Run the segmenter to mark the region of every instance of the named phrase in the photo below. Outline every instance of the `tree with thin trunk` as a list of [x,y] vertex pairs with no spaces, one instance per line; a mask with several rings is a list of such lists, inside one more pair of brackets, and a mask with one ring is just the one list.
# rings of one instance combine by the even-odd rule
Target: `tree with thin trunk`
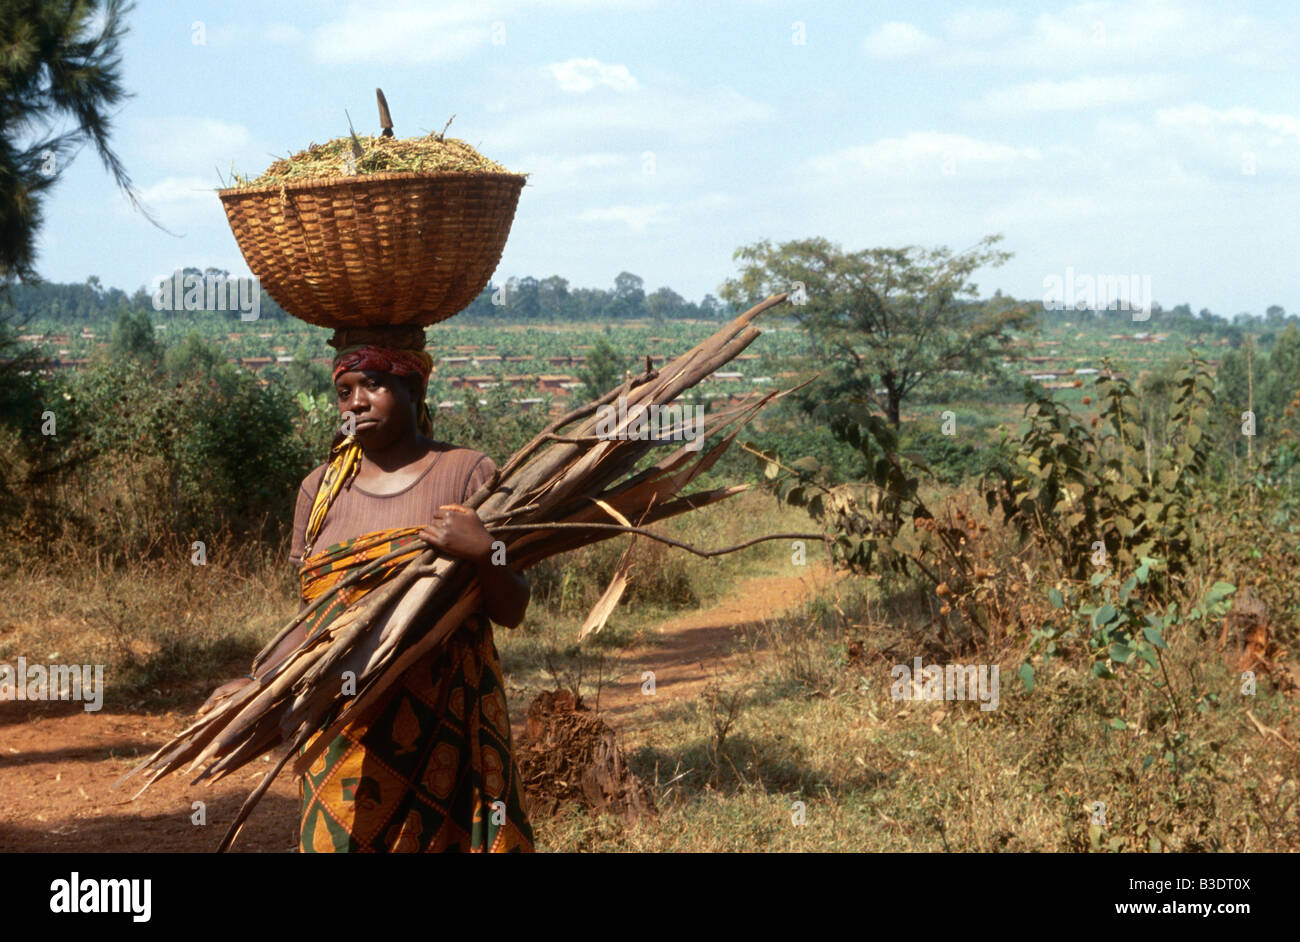
[[836,412],[878,408],[896,429],[905,397],[924,384],[936,384],[949,372],[992,373],[1013,353],[1014,330],[1030,329],[1035,324],[1031,308],[999,294],[981,301],[971,275],[980,268],[1000,266],[1013,256],[993,248],[1002,236],[987,236],[973,248],[955,255],[948,248],[876,248],[849,254],[823,237],[787,242],[775,247],[767,240],[739,248],[733,256],[742,262],[740,277],[726,281],[720,293],[730,303],[746,306],[750,299],[788,291],[793,305],[787,309],[809,332],[821,356],[825,379],[809,388],[804,398]]

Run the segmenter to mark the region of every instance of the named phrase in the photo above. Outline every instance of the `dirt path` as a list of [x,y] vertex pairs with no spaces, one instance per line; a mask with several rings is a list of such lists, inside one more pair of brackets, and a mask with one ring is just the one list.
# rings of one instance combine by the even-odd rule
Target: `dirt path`
[[[663,710],[698,696],[710,683],[738,670],[749,658],[743,641],[745,629],[781,615],[810,598],[816,590],[830,584],[829,569],[810,565],[797,575],[751,577],[740,581],[720,602],[708,609],[682,615],[660,625],[654,643],[620,652],[603,681],[598,703],[591,703],[615,729],[624,730],[653,725]],[[643,678],[646,671],[654,672],[654,693],[650,694]]]
[[[0,852],[66,851],[211,852],[269,762],[259,762],[211,786],[191,786],[183,776],[165,776],[134,802],[130,799],[143,781],[114,790],[113,781],[186,725],[192,717],[181,710],[158,714],[101,711],[87,713],[78,702],[5,702],[0,709]],[[827,572],[811,566],[801,575],[756,577],[743,580],[722,600],[708,609],[680,616],[660,625],[654,642],[621,652],[608,667],[598,704],[603,717],[619,730],[654,724],[658,711],[698,695],[712,679],[736,669],[747,656],[735,648],[744,627],[781,614],[808,598],[814,587],[827,584]],[[298,796],[296,780],[283,773],[264,797],[243,830],[234,850],[246,852],[286,852],[296,847]],[[642,692],[643,671],[655,672],[655,694],[649,697]],[[511,704],[519,725],[528,700],[516,697]],[[205,824],[194,823],[196,801],[204,801]]]
[[[129,799],[144,781],[114,789],[114,781],[187,724],[190,715],[174,712],[159,715],[85,711],[78,702],[5,702],[0,715],[0,852],[62,851],[67,852],[131,851],[178,852],[209,852],[215,849],[245,798],[269,764],[261,761],[211,786],[190,786],[183,776],[165,776],[134,802]],[[245,851],[286,851],[296,845],[298,796],[295,779],[282,775],[267,793],[245,827],[235,849]],[[204,801],[206,824],[194,824],[195,801]]]

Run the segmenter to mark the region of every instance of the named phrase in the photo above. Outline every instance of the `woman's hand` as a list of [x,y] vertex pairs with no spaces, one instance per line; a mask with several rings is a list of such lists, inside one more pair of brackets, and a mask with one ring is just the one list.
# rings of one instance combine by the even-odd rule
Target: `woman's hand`
[[461,505],[442,505],[429,525],[421,529],[420,536],[435,549],[449,556],[469,561],[476,565],[483,596],[482,607],[492,621],[509,628],[516,627],[522,621],[530,596],[530,588],[526,579],[511,567],[508,560],[494,557],[494,539],[474,511]]
[[247,676],[229,681],[218,687],[198,709],[197,715],[202,716],[223,700],[228,698],[248,684],[252,682]]
[[466,560],[482,565],[488,562],[491,556],[493,539],[474,511],[459,504],[441,505],[434,514],[431,522],[419,531],[419,536],[433,548],[450,557]]

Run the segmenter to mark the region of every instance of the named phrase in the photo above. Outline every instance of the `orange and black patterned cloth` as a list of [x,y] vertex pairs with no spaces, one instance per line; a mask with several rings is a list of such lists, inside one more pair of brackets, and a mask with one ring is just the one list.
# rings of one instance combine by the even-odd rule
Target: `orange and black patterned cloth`
[[[535,845],[513,752],[503,677],[489,619],[479,613],[452,635],[440,648],[411,667],[384,696],[365,725],[347,725],[301,778],[300,852],[532,852]],[[426,548],[416,526],[372,532],[329,547],[303,560],[301,572],[303,599],[310,602],[329,592],[335,595],[306,620],[309,637],[326,627],[347,607],[396,574],[400,568]],[[409,545],[410,550],[386,562],[357,584],[339,589],[343,577]]]

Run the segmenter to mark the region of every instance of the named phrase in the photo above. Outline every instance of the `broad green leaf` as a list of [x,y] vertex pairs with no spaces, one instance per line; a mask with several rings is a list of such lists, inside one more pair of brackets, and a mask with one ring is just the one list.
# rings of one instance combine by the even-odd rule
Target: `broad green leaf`
[[1031,664],[1027,662],[1020,667],[1019,675],[1025,687],[1027,693],[1032,693],[1034,685],[1034,672]]
[[1110,645],[1109,652],[1109,657],[1117,663],[1126,663],[1133,656],[1133,649],[1126,644],[1115,642]]
[[1128,729],[1127,723],[1121,718],[1116,717],[1110,721],[1109,726],[1112,729],[1122,731]]
[[1092,622],[1095,627],[1108,624],[1116,618],[1117,612],[1114,606],[1109,603],[1105,603],[1093,613]]
[[1048,593],[1048,597],[1050,602],[1054,608],[1059,609],[1063,607],[1064,601],[1062,594],[1057,588],[1051,588]]
[[1221,581],[1217,581],[1206,594],[1202,604],[1207,609],[1212,607],[1235,592],[1237,586]]
[[1143,628],[1143,636],[1149,643],[1158,648],[1163,649],[1167,648],[1167,644],[1158,629],[1151,627]]

